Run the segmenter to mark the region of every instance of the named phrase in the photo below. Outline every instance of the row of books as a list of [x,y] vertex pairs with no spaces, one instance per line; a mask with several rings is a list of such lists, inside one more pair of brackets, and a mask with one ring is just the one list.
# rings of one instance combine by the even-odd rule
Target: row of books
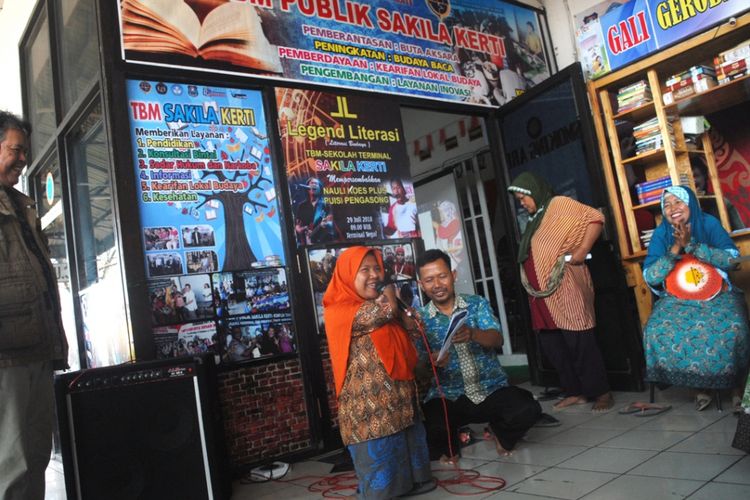
[[650,202],[659,200],[663,190],[667,187],[671,186],[672,182],[670,176],[665,176],[653,180],[635,184],[636,193],[638,198],[639,204],[645,204]]
[[[708,90],[718,85],[727,83],[750,74],[750,38],[734,47],[718,54],[714,57],[713,65],[701,64],[692,66],[684,71],[669,76],[664,84],[663,101],[665,105],[669,105],[679,99],[685,98]],[[652,100],[651,90],[646,80],[640,80],[632,84],[619,89],[617,94],[618,112],[621,113],[638,107]]]
[[619,89],[617,94],[618,112],[621,113],[638,107],[651,101],[652,101],[652,97],[651,90],[646,80],[640,80],[625,87]]
[[719,84],[727,83],[735,79],[740,78],[748,74],[748,64],[750,61],[750,40],[747,40],[732,48],[718,54],[714,59],[714,65]]
[[[657,116],[650,119],[637,125],[633,129],[633,136],[635,140],[635,153],[638,155],[664,147],[665,138],[662,136]],[[668,132],[668,136],[674,146],[674,139],[672,125],[669,121],[667,124]]]
[[669,77],[665,83],[666,91],[663,97],[665,104],[671,104],[675,100],[687,97],[707,90],[714,87],[718,84],[714,67],[705,65],[697,65],[691,67],[684,71]]

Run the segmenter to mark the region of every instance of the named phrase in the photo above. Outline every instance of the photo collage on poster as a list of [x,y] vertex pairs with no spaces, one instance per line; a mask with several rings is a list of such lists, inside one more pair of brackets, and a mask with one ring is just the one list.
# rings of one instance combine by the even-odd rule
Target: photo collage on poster
[[[369,244],[364,246],[380,250],[383,257],[385,279],[394,283],[399,298],[405,303],[413,307],[419,307],[423,304],[417,281],[414,247],[410,241],[405,241],[385,244]],[[334,247],[336,248],[314,249],[308,250],[308,261],[316,310],[318,331],[322,334],[324,330],[323,307],[322,302],[324,294],[332,277],[338,256],[349,247]]]
[[281,268],[264,268],[247,271],[175,276],[149,280],[148,285],[157,355],[162,358],[200,354],[211,352],[219,356],[222,362],[231,363],[296,352],[296,346],[290,308],[290,302],[285,270]]
[[[285,270],[285,260],[278,203],[262,94],[254,90],[128,79],[127,84],[132,152],[136,176],[148,291],[157,353],[161,358],[213,352],[225,363],[295,351]],[[256,338],[242,337],[235,339],[228,333],[232,323],[248,323],[265,334],[270,330],[278,349],[251,349]],[[238,341],[249,348],[250,355],[230,357],[227,350],[241,351]],[[232,319],[244,314],[244,321]]]

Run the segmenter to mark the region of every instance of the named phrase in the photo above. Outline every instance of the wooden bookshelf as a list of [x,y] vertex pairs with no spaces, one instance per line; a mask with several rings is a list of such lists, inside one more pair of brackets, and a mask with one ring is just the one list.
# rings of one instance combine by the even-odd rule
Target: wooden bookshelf
[[[716,166],[712,144],[706,132],[698,144],[686,142],[680,118],[686,116],[705,116],[750,101],[750,75],[678,100],[668,105],[664,104],[665,81],[671,76],[697,64],[713,65],[713,56],[750,38],[750,13],[746,13],[733,25],[726,23],[622,69],[590,82],[588,86],[606,185],[613,205],[612,215],[614,219],[621,256],[629,284],[633,287],[642,321],[649,317],[652,302],[651,293],[643,280],[641,264],[647,254],[636,219],[643,210],[660,219],[660,202],[639,203],[633,183],[669,176],[673,184],[683,184],[695,189],[695,184],[690,163],[691,158],[698,156],[705,158],[707,180],[713,188],[713,194],[698,196],[701,204],[717,212],[723,225],[731,235],[743,255],[750,253],[750,229],[731,232],[728,216]],[[629,150],[623,150],[630,128],[656,116],[663,140],[661,148],[635,155]],[[618,113],[616,108],[618,90],[642,79],[648,83],[652,100],[630,110]],[[750,291],[750,263],[746,263],[735,280]]]

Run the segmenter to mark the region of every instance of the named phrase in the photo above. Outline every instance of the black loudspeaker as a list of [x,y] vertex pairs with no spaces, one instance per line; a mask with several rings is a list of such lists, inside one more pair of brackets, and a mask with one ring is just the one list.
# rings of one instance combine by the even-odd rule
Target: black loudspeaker
[[216,394],[216,378],[213,356],[206,356],[147,362],[86,370],[60,375],[55,378],[55,387],[62,454],[67,495],[69,500],[180,500],[229,499],[231,492],[231,477],[226,458],[223,430]]

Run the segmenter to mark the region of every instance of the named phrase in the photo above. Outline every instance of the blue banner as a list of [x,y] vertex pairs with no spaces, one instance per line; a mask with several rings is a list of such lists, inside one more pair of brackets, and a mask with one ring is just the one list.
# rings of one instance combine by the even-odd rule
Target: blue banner
[[150,81],[128,80],[127,85],[131,134],[147,272],[148,278],[238,270],[285,265],[275,183],[268,141],[268,132],[260,91]]
[[582,63],[587,74],[594,78],[623,67],[635,61],[708,29],[735,15],[739,15],[750,8],[749,0],[695,0],[687,1],[665,0],[631,0],[622,4],[608,0],[596,5],[576,16],[577,26],[576,34]]
[[631,0],[623,5],[618,9],[610,11],[601,17],[601,28],[607,51],[607,56],[611,70],[622,67],[657,50],[658,46],[655,38],[646,0]]
[[173,0],[169,2],[152,0],[120,0],[122,55],[125,61],[270,78],[417,96],[489,106],[502,105],[550,75],[549,64],[536,11],[513,3],[488,0],[373,0],[366,2],[346,0]]

